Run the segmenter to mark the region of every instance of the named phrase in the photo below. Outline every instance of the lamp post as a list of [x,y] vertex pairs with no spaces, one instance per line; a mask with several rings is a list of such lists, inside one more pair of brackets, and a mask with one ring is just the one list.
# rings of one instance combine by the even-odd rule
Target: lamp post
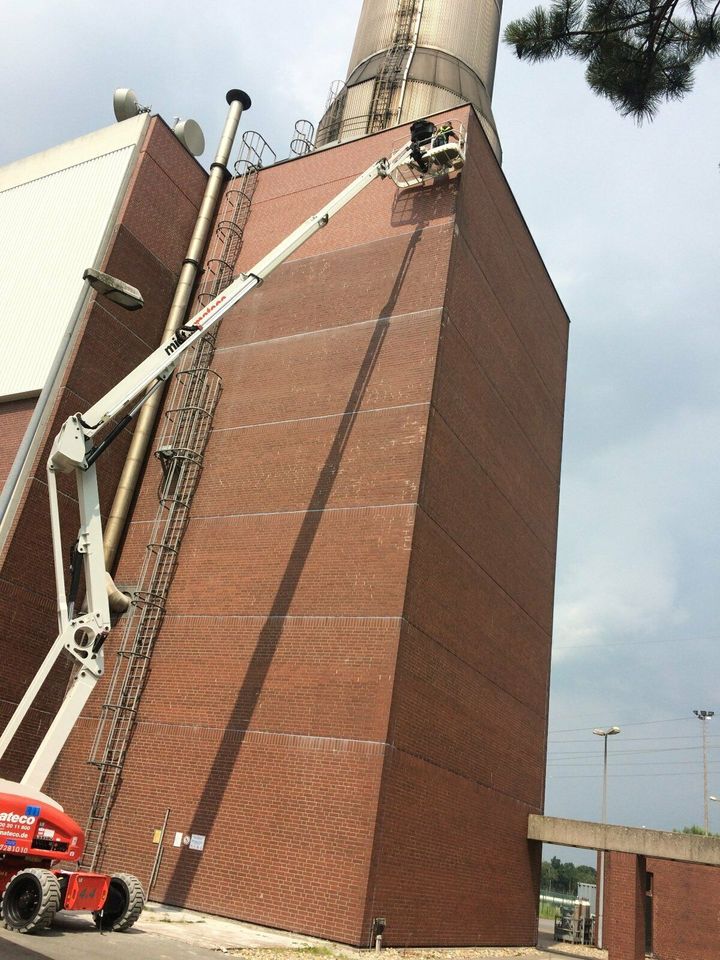
[[709,833],[708,777],[707,766],[707,737],[706,735],[707,723],[714,715],[714,711],[697,709],[692,711],[696,717],[702,721],[703,761],[703,779],[704,813],[704,832],[707,837]]
[[[621,730],[617,725],[606,729],[600,728],[593,729],[592,734],[603,737],[604,743],[602,814],[602,824],[607,823],[607,774],[608,736],[619,734]],[[600,851],[600,873],[598,889],[598,898],[597,915],[598,919],[597,932],[597,947],[602,950],[603,944],[604,898],[605,890],[605,849]]]

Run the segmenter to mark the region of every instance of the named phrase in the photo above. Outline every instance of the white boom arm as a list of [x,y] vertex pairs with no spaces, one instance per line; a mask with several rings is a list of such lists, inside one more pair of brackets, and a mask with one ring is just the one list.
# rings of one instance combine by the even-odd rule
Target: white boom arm
[[[98,487],[94,463],[152,393],[170,376],[181,355],[235,304],[258,285],[376,178],[385,178],[411,159],[411,144],[407,144],[387,159],[380,159],[281,242],[247,273],[240,276],[82,415],[76,413],[64,423],[53,444],[47,466],[59,634],[0,738],[0,758],[3,756],[61,652],[76,661],[72,679],[62,703],[20,783],[40,790],[104,669],[103,645],[111,626],[106,580]],[[76,475],[80,520],[76,552],[82,557],[88,611],[75,617],[67,602],[56,480],[56,473],[72,473]],[[91,439],[107,422],[135,401],[134,405],[96,448]]]

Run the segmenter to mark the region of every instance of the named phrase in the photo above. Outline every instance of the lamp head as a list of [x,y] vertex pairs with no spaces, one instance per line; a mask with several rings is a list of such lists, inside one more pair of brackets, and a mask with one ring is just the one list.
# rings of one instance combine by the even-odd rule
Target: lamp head
[[91,287],[110,300],[127,310],[133,311],[142,308],[144,304],[143,298],[139,290],[127,283],[93,268],[87,268],[83,274],[83,279],[88,281]]

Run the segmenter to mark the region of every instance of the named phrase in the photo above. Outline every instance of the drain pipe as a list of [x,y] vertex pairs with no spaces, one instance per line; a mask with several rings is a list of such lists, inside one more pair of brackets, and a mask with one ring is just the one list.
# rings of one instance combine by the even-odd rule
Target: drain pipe
[[[178,281],[162,339],[170,337],[184,321],[223,187],[228,173],[227,166],[241,115],[251,106],[251,100],[245,92],[233,88],[226,95],[229,109],[214,162],[211,166],[209,176],[196,223]],[[108,570],[112,568],[143,464],[145,460],[164,392],[158,389],[141,409],[104,532],[105,565]]]

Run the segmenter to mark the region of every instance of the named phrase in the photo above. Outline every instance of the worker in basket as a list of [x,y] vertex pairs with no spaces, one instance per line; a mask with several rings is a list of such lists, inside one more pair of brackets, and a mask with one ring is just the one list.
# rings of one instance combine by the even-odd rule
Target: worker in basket
[[436,127],[432,139],[432,147],[444,146],[448,144],[451,138],[459,140],[458,134],[454,131],[452,121],[445,121]]

